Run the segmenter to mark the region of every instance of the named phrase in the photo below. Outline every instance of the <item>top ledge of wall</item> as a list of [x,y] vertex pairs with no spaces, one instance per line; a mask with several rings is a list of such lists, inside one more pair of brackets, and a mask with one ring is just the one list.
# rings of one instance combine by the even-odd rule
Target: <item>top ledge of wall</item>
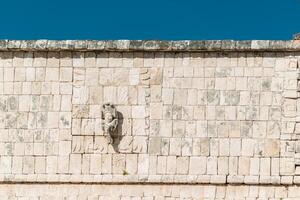
[[104,41],[96,40],[0,40],[0,51],[8,51],[12,50],[17,51],[300,51],[300,40],[243,40],[239,41],[231,40],[188,40],[174,41],[152,40],[108,40]]

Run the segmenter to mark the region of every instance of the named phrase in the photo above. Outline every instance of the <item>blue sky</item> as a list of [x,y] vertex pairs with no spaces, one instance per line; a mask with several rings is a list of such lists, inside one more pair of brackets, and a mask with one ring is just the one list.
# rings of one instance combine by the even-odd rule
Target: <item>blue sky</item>
[[169,40],[192,39],[234,39],[238,40],[249,39],[280,39],[284,40],[291,39],[293,34],[300,31],[300,0],[187,0],[3,0],[0,4],[0,39],[97,39],[101,40],[110,39],[156,39]]

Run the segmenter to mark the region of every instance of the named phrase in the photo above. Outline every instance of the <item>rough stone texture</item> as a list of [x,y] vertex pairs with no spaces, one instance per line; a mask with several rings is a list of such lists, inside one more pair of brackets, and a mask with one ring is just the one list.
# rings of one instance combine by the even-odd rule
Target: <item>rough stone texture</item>
[[294,40],[300,40],[300,33],[296,33],[298,34],[294,34],[293,37]]
[[102,51],[300,51],[299,42],[294,40],[299,40],[299,34],[295,34],[292,40],[279,41],[267,40],[254,40],[250,41],[244,40],[239,41],[229,40],[192,40],[172,41],[150,40],[107,40],[103,41],[91,40],[19,40],[0,40],[0,51],[9,51],[13,50],[18,51],[74,51],[74,50],[81,51],[95,51],[93,50]]
[[[270,198],[274,199],[287,198],[300,199],[297,186],[300,182],[300,150],[299,77],[300,50],[298,41],[125,41],[2,41],[0,43],[0,126],[0,180],[7,193],[0,188],[3,199],[164,199],[175,199]],[[103,134],[101,110],[103,104],[109,102],[114,104],[118,113],[118,124],[112,145]],[[49,196],[43,184],[47,183],[53,190],[64,183],[60,190],[73,191],[60,196]],[[22,183],[20,191],[31,190],[26,184],[34,183],[34,188],[42,188],[40,193],[18,192],[14,185],[4,185]],[[100,192],[104,188],[112,193],[92,193],[97,187]],[[138,192],[145,189],[154,192]],[[122,186],[112,185],[118,183],[126,184]],[[67,185],[77,183],[76,187]],[[163,191],[159,196],[157,191]],[[239,186],[230,184],[244,184]]]

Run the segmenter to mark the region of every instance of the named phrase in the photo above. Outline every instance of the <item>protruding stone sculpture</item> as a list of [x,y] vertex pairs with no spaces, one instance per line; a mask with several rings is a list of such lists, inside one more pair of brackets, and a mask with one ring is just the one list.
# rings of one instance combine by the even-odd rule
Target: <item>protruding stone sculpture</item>
[[107,139],[109,144],[112,144],[113,142],[113,134],[116,130],[118,123],[118,116],[117,111],[114,105],[110,103],[105,103],[102,107],[101,117],[102,119],[102,128],[103,132]]
[[300,40],[300,33],[297,33],[293,35],[293,40]]

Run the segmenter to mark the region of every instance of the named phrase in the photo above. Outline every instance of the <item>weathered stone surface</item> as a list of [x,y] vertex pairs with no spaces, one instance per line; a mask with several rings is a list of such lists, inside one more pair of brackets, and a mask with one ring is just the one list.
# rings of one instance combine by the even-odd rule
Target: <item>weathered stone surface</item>
[[[137,198],[144,199],[154,199],[161,193],[162,198],[193,199],[203,198],[207,199],[240,198],[281,198],[298,198],[293,186],[278,186],[285,184],[299,185],[300,164],[299,81],[299,46],[297,41],[234,41],[230,40],[194,41],[132,41],[128,40],[92,41],[88,40],[76,41],[50,41],[46,40],[30,41],[6,41],[0,40],[0,182],[45,183],[65,183],[63,187],[69,187],[66,183],[79,183],[86,184],[86,191],[96,183],[109,183],[108,188],[113,188],[115,183],[123,183],[118,187],[131,187],[130,191],[116,190],[116,198],[121,199]],[[91,192],[89,197],[73,195],[72,199],[112,199],[103,193],[96,194]],[[115,106],[112,116],[101,113],[102,104]],[[167,183],[173,186],[152,185],[148,187],[147,183]],[[71,195],[65,194],[57,199],[69,199]],[[5,195],[0,190],[0,199],[7,199]],[[156,195],[149,195],[152,190],[157,191]],[[146,191],[135,188],[145,186]],[[202,191],[195,191],[189,188],[198,188]],[[43,194],[35,198],[44,199]],[[118,120],[117,127],[112,121]],[[109,135],[113,141],[105,139]],[[160,186],[169,191],[161,191]],[[125,183],[138,184],[129,186]],[[210,185],[193,185],[201,183]]]
[[239,41],[229,40],[192,40],[172,41],[150,40],[108,40],[104,41],[92,40],[33,40],[1,40],[0,50],[6,50],[10,49],[26,51],[40,51],[53,50],[57,51],[62,50],[71,50],[92,51],[96,50],[107,51],[137,51],[141,50],[146,51],[183,51],[181,50],[190,51],[235,51],[233,50],[242,51],[262,51],[266,50],[275,51],[281,50],[286,51],[299,51],[299,45],[295,41],[299,40],[298,37],[299,34],[295,34],[293,41],[289,41],[255,40],[251,41],[243,40]]
[[300,33],[298,33],[296,34],[293,35],[293,40],[300,40]]

